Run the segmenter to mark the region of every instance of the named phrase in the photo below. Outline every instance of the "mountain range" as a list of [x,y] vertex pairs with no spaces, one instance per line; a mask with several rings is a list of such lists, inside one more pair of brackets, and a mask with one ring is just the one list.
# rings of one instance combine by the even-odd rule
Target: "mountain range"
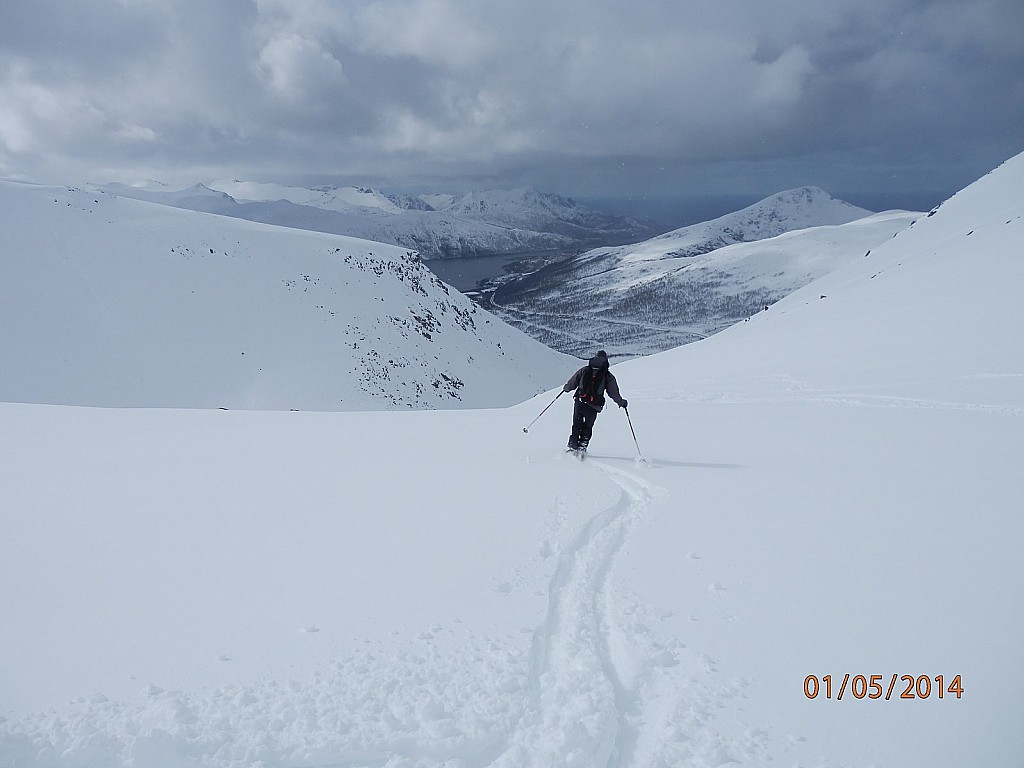
[[657,231],[655,224],[590,210],[572,199],[531,189],[475,191],[460,196],[429,194],[419,196],[389,195],[369,188],[325,186],[308,188],[231,180],[224,180],[178,189],[153,181],[132,185],[113,183],[96,187],[110,194],[271,224],[351,236],[397,245],[416,251],[423,259],[450,258],[573,249],[633,241]]
[[[597,346],[626,357],[649,354],[711,335],[764,309],[787,294],[891,237],[922,214],[911,212],[873,213],[835,198],[817,186],[781,191],[739,211],[639,241],[634,237],[645,228],[640,222],[596,213],[567,198],[530,189],[475,191],[459,196],[437,194],[416,196],[387,195],[371,188],[326,186],[310,188],[222,179],[177,190],[158,182],[103,185],[98,192],[299,229],[340,233],[404,246],[432,258],[539,252],[550,255],[528,263],[525,273],[514,270],[469,293],[475,301],[546,345],[573,356],[587,358]],[[570,253],[597,241],[630,243],[602,246],[575,254]]]
[[747,318],[795,290],[889,239],[922,214],[890,211],[879,215],[836,199],[818,187],[805,187],[778,193],[741,210],[709,221],[681,228],[633,245],[599,248],[553,262],[530,274],[502,276],[474,296],[509,322],[558,350],[581,357],[599,345],[612,353],[632,356],[652,353],[708,336]]

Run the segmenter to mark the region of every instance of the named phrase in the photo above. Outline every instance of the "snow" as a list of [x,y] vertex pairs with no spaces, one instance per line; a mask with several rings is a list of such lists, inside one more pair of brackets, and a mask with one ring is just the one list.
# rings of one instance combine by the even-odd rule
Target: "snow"
[[441,210],[453,204],[457,198],[455,195],[440,193],[427,193],[419,196],[419,199],[435,210]]
[[[572,405],[564,396],[525,435],[522,429],[556,397],[554,390],[507,409],[446,411],[306,413],[255,411],[108,409],[1,404],[0,483],[4,516],[0,584],[0,659],[0,765],[293,766],[945,766],[1017,764],[1024,747],[1018,721],[1024,699],[1022,539],[1024,364],[1016,351],[1024,326],[1016,295],[1024,277],[1018,244],[1024,231],[1024,156],[1016,157],[879,247],[712,339],[614,366],[639,441],[614,405],[598,419],[589,457],[581,463],[562,454]],[[848,675],[962,678],[963,694],[917,700],[893,699],[806,699],[804,678]]]
[[300,205],[342,212],[350,212],[355,208],[364,208],[377,210],[392,214],[398,214],[402,211],[383,194],[371,189],[359,187],[322,187],[312,189],[266,183],[232,180],[220,180],[209,183],[210,188],[226,193],[238,201],[275,201],[284,200]]
[[20,364],[0,370],[0,400],[78,405],[333,410],[509,405],[557,383],[568,360],[508,327],[444,285],[404,249],[347,237],[279,228],[74,189],[0,182],[0,322],[11,331],[0,338],[0,354]]
[[455,258],[483,253],[515,253],[568,246],[572,241],[564,236],[524,230],[436,211],[397,209],[390,213],[372,205],[351,205],[322,191],[271,186],[268,190],[259,185],[261,191],[248,190],[249,182],[238,182],[229,186],[240,194],[263,195],[277,199],[239,202],[222,191],[220,199],[209,195],[187,195],[183,192],[138,190],[120,185],[102,185],[96,190],[119,196],[279,226],[341,235],[394,244],[416,251],[426,258]]
[[819,187],[803,187],[778,193],[736,212],[724,215],[715,219],[681,228],[658,236],[634,247],[628,246],[618,249],[623,263],[676,256],[694,256],[733,242],[760,240],[792,231],[830,224],[843,224],[868,216],[871,212],[834,198]]
[[490,221],[533,229],[548,230],[552,222],[583,224],[601,216],[581,206],[572,199],[549,193],[542,193],[533,188],[522,187],[510,190],[499,190],[473,191],[462,196],[450,203],[445,210],[469,216],[483,217]]
[[649,231],[649,227],[632,220],[588,210],[568,199],[530,189],[478,191],[463,196],[462,201],[472,200],[474,205],[452,205],[453,197],[444,195],[425,195],[418,199],[405,196],[387,196],[375,190],[361,187],[328,187],[304,188],[234,180],[224,180],[176,191],[153,182],[138,187],[112,183],[95,187],[101,192],[281,226],[339,234],[399,245],[417,251],[426,259],[532,252],[620,241]]
[[924,214],[898,211],[871,215],[845,224],[807,227],[752,242],[734,243],[697,256],[681,257],[666,256],[663,249],[658,258],[624,263],[611,289],[622,292],[658,281],[692,280],[721,281],[724,292],[739,293],[753,285],[783,296],[825,275],[896,235]]
[[874,214],[840,224],[820,224],[821,220],[848,218],[857,209],[819,193],[797,196],[797,206],[786,192],[738,213],[631,246],[596,249],[568,261],[556,263],[518,281],[506,281],[491,297],[492,308],[505,320],[558,350],[583,357],[595,342],[615,356],[650,354],[706,337],[747,318],[799,288],[852,261],[895,236],[925,214],[899,211]]

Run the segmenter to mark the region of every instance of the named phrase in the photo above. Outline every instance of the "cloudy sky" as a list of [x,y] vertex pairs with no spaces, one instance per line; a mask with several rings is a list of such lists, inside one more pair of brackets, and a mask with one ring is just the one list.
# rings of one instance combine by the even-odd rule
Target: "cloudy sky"
[[228,177],[294,183],[364,183],[395,191],[447,191],[528,185],[585,199],[659,200],[705,196],[761,196],[802,184],[817,184],[838,195],[889,197],[894,203],[952,193],[1024,148],[1024,1],[1015,0],[369,0],[1,0],[0,5],[0,176],[64,183],[158,179],[177,184]]

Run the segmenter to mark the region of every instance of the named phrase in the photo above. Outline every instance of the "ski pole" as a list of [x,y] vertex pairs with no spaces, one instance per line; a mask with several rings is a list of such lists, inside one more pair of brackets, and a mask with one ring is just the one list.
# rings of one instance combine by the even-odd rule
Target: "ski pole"
[[633,426],[629,415],[628,408],[624,408],[632,435],[637,449],[639,458],[643,460],[642,452],[641,452],[638,444]]
[[529,429],[554,403],[564,392],[564,390],[558,392],[555,399],[550,402],[541,412],[528,426],[523,428],[523,433],[528,433]]

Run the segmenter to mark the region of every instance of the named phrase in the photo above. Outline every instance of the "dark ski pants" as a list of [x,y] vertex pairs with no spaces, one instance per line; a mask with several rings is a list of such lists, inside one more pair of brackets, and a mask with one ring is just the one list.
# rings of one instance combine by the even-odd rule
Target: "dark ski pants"
[[591,438],[594,424],[598,415],[598,411],[592,407],[576,400],[574,406],[572,429],[568,444],[569,448],[574,449],[587,447]]

